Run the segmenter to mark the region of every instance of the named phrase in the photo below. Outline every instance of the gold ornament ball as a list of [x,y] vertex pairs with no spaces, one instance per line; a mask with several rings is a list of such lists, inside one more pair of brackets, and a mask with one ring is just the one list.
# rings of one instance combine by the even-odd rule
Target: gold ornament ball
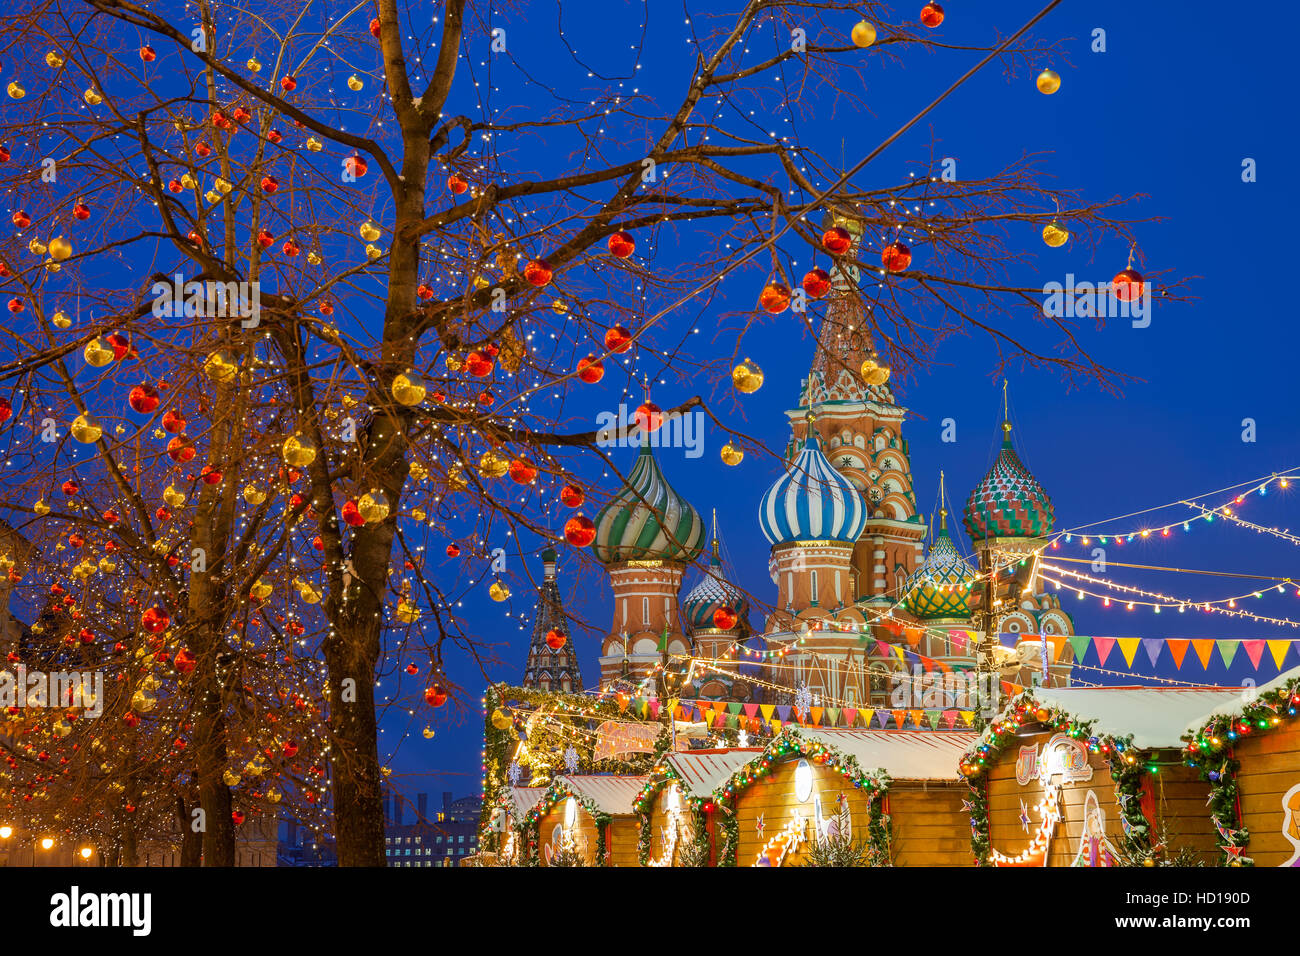
[[404,406],[414,406],[420,404],[424,399],[427,393],[427,388],[411,373],[403,373],[394,377],[391,388],[394,399]]
[[359,227],[359,234],[362,239],[368,242],[372,242],[380,237],[382,231],[371,221],[367,221]]
[[114,573],[117,567],[116,562],[113,561],[105,557],[100,559],[97,566],[100,572],[106,575]]
[[86,415],[79,415],[73,422],[70,430],[74,439],[83,444],[90,444],[99,440],[103,433],[102,427],[98,425],[95,421]]
[[96,106],[102,103],[103,99],[101,94],[93,88],[88,88],[83,95],[86,103],[92,106]]
[[860,48],[866,48],[872,46],[876,40],[877,36],[877,32],[875,26],[867,20],[861,20],[853,28],[851,32],[851,38],[853,43]]
[[366,246],[365,251],[368,258],[372,260],[376,260],[383,255],[383,249],[371,243]]
[[83,350],[83,357],[87,364],[93,367],[102,367],[106,366],[114,361],[115,355],[113,348],[101,339],[97,337],[86,344]]
[[299,589],[299,595],[305,603],[314,605],[320,602],[322,596],[320,592],[315,590],[310,584],[302,583]]
[[235,359],[228,353],[224,351],[217,351],[210,354],[204,363],[204,371],[211,380],[219,384],[227,384],[233,381],[238,373],[238,366]]
[[509,588],[499,581],[495,581],[488,589],[489,596],[493,601],[498,603],[506,601],[510,596],[510,592]]
[[259,578],[250,588],[250,595],[260,601],[264,601],[273,592],[273,586]]
[[57,69],[63,65],[64,59],[56,50],[50,50],[45,57],[45,62],[51,69]]
[[246,66],[251,72],[256,73],[260,72],[262,65],[258,59],[250,57],[246,62]]
[[479,471],[485,478],[492,479],[498,478],[505,474],[509,467],[509,461],[503,456],[490,449],[482,455],[479,461]]
[[500,708],[496,708],[491,716],[491,721],[494,728],[503,731],[509,728],[512,722],[510,717],[503,712]]
[[435,730],[431,727],[427,726],[424,727],[422,732],[425,739],[432,739],[435,735]]
[[285,462],[290,466],[300,468],[308,466],[315,460],[317,453],[315,446],[308,440],[298,435],[289,437],[283,444],[282,451]]
[[363,82],[359,77],[354,74],[348,78],[347,83],[350,90],[354,91],[360,91],[363,87]]
[[261,504],[266,500],[267,496],[266,492],[262,489],[255,485],[250,483],[243,490],[242,494],[245,501],[250,505],[257,506]]
[[751,394],[755,392],[763,385],[764,375],[760,367],[752,360],[747,358],[735,367],[732,372],[733,385],[739,391],[745,394]]
[[405,598],[401,598],[396,607],[395,613],[398,619],[404,623],[414,623],[419,619],[421,612],[419,607]]
[[51,319],[51,323],[57,328],[62,330],[69,328],[72,324],[71,320],[63,311],[57,311]]
[[38,499],[33,506],[33,510],[35,514],[42,517],[49,514],[50,510],[50,506],[42,499]]
[[387,498],[380,490],[372,490],[361,496],[357,504],[359,514],[364,518],[367,523],[376,523],[381,522],[387,518],[390,512],[390,506]]
[[453,492],[465,490],[468,486],[468,480],[465,476],[461,466],[458,464],[448,470],[446,481],[448,490]]
[[1059,226],[1056,220],[1054,220],[1045,226],[1042,231],[1042,238],[1046,245],[1052,248],[1056,248],[1066,243],[1070,237],[1070,233],[1065,229]]
[[34,255],[40,256],[45,254],[48,248],[37,238],[32,238],[27,245],[28,250]]
[[16,100],[22,99],[26,95],[26,91],[18,81],[12,81],[7,88],[7,92],[9,97]]
[[242,778],[240,774],[231,769],[228,769],[223,772],[223,781],[227,786],[232,787],[237,786]]
[[66,238],[59,236],[51,239],[48,247],[51,258],[57,261],[66,261],[72,254],[72,245]]
[[170,485],[164,489],[162,496],[165,503],[169,508],[179,508],[186,502],[186,494]]
[[1046,95],[1051,95],[1058,91],[1061,85],[1061,78],[1057,73],[1049,68],[1045,68],[1036,78],[1036,85],[1039,91]]
[[721,460],[728,466],[735,466],[741,463],[744,457],[744,450],[729,442],[723,445],[720,451]]
[[314,137],[309,137],[305,144],[307,149],[312,152],[320,152],[323,148],[323,143]]
[[869,358],[863,361],[861,368],[861,376],[868,385],[882,385],[888,382],[891,373],[889,368],[879,364],[874,360]]

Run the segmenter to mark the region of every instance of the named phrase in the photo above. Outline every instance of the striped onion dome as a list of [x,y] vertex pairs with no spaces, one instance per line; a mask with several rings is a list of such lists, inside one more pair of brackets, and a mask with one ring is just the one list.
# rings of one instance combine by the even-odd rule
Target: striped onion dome
[[810,417],[807,436],[799,453],[785,474],[770,487],[761,500],[759,519],[763,533],[772,545],[805,540],[855,542],[862,532],[867,519],[867,509],[861,496],[848,479],[835,470],[822,451]]
[[969,601],[970,586],[978,577],[976,571],[958,552],[946,528],[946,508],[940,511],[940,528],[923,563],[907,579],[902,603],[907,610],[921,620],[956,619],[970,619]]
[[715,611],[723,607],[730,607],[737,615],[737,628],[746,617],[748,609],[747,597],[723,578],[722,565],[715,540],[709,570],[684,599],[681,605],[691,631],[716,628],[713,617]]
[[1004,438],[1001,450],[986,476],[971,492],[964,513],[964,523],[973,543],[995,538],[1039,538],[1051,533],[1055,513],[1051,501],[1042,487],[1021,461],[1012,447],[1010,421],[1003,421]]
[[603,507],[596,517],[596,537],[592,546],[596,559],[605,564],[636,560],[666,560],[689,562],[699,555],[705,541],[706,531],[701,517],[687,501],[670,486],[660,470],[648,444],[643,444],[625,487]]

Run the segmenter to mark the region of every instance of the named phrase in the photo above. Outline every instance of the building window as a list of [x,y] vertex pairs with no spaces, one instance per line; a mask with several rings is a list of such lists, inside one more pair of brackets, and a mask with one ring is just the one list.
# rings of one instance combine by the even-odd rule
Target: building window
[[818,600],[818,574],[816,570],[810,571],[810,596],[811,602],[815,604]]

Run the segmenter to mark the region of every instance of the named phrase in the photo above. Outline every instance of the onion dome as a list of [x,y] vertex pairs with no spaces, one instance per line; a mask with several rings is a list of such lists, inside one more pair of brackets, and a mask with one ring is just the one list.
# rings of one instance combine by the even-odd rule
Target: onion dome
[[602,508],[595,519],[596,537],[592,546],[594,557],[603,564],[637,560],[665,560],[689,562],[699,555],[705,541],[705,528],[699,513],[668,484],[652,454],[649,444],[643,444],[636,462],[623,489]]
[[[691,632],[708,629],[734,631],[746,620],[748,609],[747,599],[740,591],[724,579],[717,540],[715,535],[708,571],[683,600],[681,606]],[[715,611],[728,607],[736,616],[735,624],[728,628],[720,628],[714,617]]]
[[1002,448],[986,476],[971,492],[964,513],[964,523],[973,543],[996,538],[1039,538],[1050,534],[1055,514],[1050,499],[1039,483],[1020,460],[1010,443],[1011,423],[1005,420],[1002,426],[1004,433]]
[[855,542],[860,535],[867,521],[867,511],[862,497],[849,480],[833,467],[822,451],[810,414],[807,436],[799,453],[785,474],[770,487],[761,500],[759,519],[763,533],[772,545],[804,540]]
[[905,609],[921,620],[970,619],[969,598],[971,584],[979,578],[976,571],[958,552],[946,528],[946,508],[940,510],[940,527],[925,560],[906,580],[902,602]]

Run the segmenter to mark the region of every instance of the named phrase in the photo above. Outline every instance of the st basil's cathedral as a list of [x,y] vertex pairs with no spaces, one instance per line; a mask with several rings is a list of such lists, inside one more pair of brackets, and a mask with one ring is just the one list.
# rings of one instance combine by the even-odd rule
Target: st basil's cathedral
[[[672,487],[650,445],[643,443],[625,484],[597,514],[593,554],[608,574],[614,600],[613,618],[601,648],[599,686],[713,701],[796,703],[802,693],[814,706],[867,707],[887,705],[892,689],[911,679],[915,660],[946,673],[975,670],[977,631],[999,634],[993,666],[1003,677],[1038,682],[1039,635],[1073,635],[1073,622],[1055,595],[1041,591],[1036,559],[1054,528],[1052,500],[1015,452],[1010,422],[1004,420],[1001,448],[987,473],[968,495],[961,522],[974,550],[973,561],[963,556],[948,524],[948,500],[940,478],[939,508],[932,528],[919,513],[904,426],[908,413],[888,386],[889,370],[877,356],[856,288],[857,268],[836,269],[809,376],[800,384],[800,404],[786,412],[791,433],[784,471],[760,497],[757,525],[770,545],[770,581],[743,587],[732,580],[721,558],[715,518],[711,532],[700,512]],[[528,658],[525,685],[551,691],[584,687],[571,642],[552,650],[544,639],[564,617],[551,551]],[[1069,646],[1044,679],[1059,685],[1069,683]],[[850,231],[856,243],[862,228],[852,217],[827,217]],[[772,608],[760,624],[751,620],[760,605]],[[991,595],[992,615],[982,604]]]

